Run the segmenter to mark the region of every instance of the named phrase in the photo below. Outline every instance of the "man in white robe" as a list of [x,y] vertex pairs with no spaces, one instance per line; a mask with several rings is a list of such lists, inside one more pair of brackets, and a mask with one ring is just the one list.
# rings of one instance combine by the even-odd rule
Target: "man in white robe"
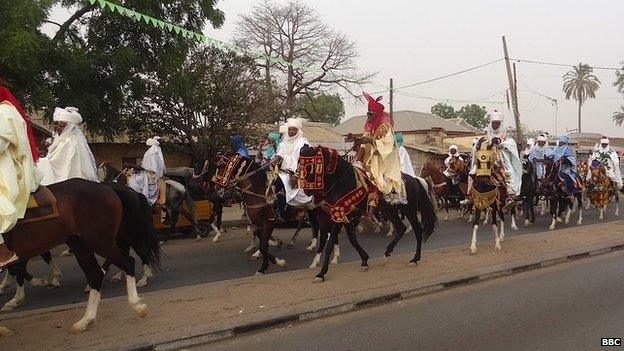
[[40,177],[36,169],[28,136],[26,121],[10,100],[0,99],[0,121],[0,243],[0,269],[18,260],[17,255],[8,249],[1,234],[9,232],[25,214],[30,194],[38,189]]
[[48,150],[47,156],[39,160],[38,167],[45,175],[41,185],[48,185],[64,181],[73,178],[80,178],[92,181],[98,182],[96,162],[83,133],[77,125],[82,122],[82,118],[76,107],[67,107],[65,108],[56,108],[53,117],[54,139]]
[[545,175],[545,170],[544,159],[551,156],[553,150],[549,147],[547,137],[543,135],[538,136],[536,145],[533,146],[530,153],[528,157],[529,162],[534,163],[535,175],[538,180],[544,179]]
[[444,175],[452,180],[454,185],[458,184],[459,180],[457,176],[450,168],[450,163],[453,158],[456,158],[463,162],[464,160],[459,154],[457,145],[450,145],[447,158],[444,161],[446,168],[444,172],[443,171]]
[[416,177],[411,159],[407,150],[404,146],[404,138],[402,133],[399,132],[395,133],[395,138],[398,149],[400,164],[401,173],[406,174],[412,177],[416,178]]
[[522,164],[518,154],[518,149],[515,140],[507,135],[502,125],[505,116],[502,113],[495,109],[490,115],[491,124],[488,127],[488,140],[498,143],[497,149],[502,163],[506,178],[506,188],[509,199],[511,199],[520,193],[522,178]]
[[[600,140],[600,144],[598,147],[588,159],[588,165],[590,165],[595,159],[602,163],[605,167],[607,177],[616,185],[617,189],[621,190],[623,187],[623,182],[620,167],[620,161],[616,151],[611,148],[609,139],[605,137]],[[591,172],[588,172],[586,181],[590,181],[591,177]]]
[[284,136],[277,150],[276,158],[281,160],[280,170],[278,174],[284,186],[287,204],[294,207],[313,206],[313,197],[307,196],[303,190],[298,187],[293,177],[297,174],[298,162],[300,155],[300,151],[304,145],[309,145],[309,141],[303,136],[302,125],[302,120],[298,118],[289,118],[286,124],[288,128],[287,132]]
[[145,195],[151,207],[158,201],[160,205],[164,204],[164,185],[162,179],[166,170],[164,159],[160,145],[160,137],[156,136],[146,141],[146,145],[150,146],[143,156],[140,169],[133,172],[128,179],[128,186],[136,191]]

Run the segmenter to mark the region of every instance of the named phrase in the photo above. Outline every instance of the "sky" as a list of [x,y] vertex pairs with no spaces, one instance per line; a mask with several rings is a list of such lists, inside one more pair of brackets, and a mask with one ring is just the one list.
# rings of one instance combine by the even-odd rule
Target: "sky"
[[[388,0],[383,2],[366,0],[317,0],[308,2],[329,26],[345,33],[358,44],[360,55],[356,63],[365,72],[378,72],[373,81],[363,87],[367,92],[383,91],[388,85],[389,79],[393,77],[396,88],[486,63],[503,57],[501,36],[506,35],[511,58],[570,64],[587,63],[593,66],[621,67],[624,60],[624,47],[621,36],[624,31],[624,1],[531,0],[513,1],[504,0],[438,1]],[[467,103],[477,103],[489,109],[502,108],[508,124],[513,124],[513,117],[507,106],[504,91],[508,86],[505,65],[503,61],[461,75],[431,83],[400,89],[395,94],[395,111],[406,109],[428,112],[436,102],[446,102],[458,109]],[[577,127],[577,104],[574,100],[567,101],[562,91],[562,76],[571,68],[521,63],[516,63],[518,78],[518,96],[521,122],[533,130],[542,130],[560,134]],[[583,132],[602,133],[606,135],[624,137],[624,127],[617,127],[610,117],[624,102],[624,97],[612,86],[616,76],[614,70],[595,70],[602,83],[596,99],[589,100],[583,107]],[[220,29],[207,28],[203,33],[214,38],[230,41],[240,14],[249,12],[258,0],[224,0],[217,5],[226,15],[226,22]],[[345,118],[365,112],[365,105],[345,95]],[[557,99],[557,109],[548,99],[538,94]],[[385,92],[383,101],[387,104],[388,96]]]

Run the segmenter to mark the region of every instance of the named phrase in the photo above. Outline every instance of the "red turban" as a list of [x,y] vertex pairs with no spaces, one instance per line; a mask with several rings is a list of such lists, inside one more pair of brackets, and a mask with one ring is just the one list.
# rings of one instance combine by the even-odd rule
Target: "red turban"
[[380,103],[382,95],[375,99],[367,93],[366,92],[362,93],[368,102],[368,112],[372,112],[374,114],[372,118],[368,118],[365,125],[365,132],[372,132],[376,130],[381,124],[385,123],[389,123],[393,126],[393,121],[388,113],[384,112],[385,107]]
[[0,103],[6,101],[12,104],[20,114],[26,123],[27,135],[33,159],[36,163],[39,158],[38,152],[29,117],[28,116],[17,99],[13,95],[6,87],[0,84]]

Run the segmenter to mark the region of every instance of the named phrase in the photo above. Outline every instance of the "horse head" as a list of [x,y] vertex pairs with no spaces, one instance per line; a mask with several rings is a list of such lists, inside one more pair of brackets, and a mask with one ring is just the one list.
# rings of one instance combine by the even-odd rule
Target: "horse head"
[[341,159],[336,149],[319,146],[315,148],[305,145],[300,151],[300,155],[298,165],[299,187],[305,190],[321,190],[326,186],[324,181],[325,175],[330,175],[335,173]]
[[589,172],[591,172],[591,177],[592,183],[596,184],[600,184],[603,183],[606,177],[606,169],[604,165],[599,161],[597,160],[593,160],[591,164],[590,166],[589,164]]

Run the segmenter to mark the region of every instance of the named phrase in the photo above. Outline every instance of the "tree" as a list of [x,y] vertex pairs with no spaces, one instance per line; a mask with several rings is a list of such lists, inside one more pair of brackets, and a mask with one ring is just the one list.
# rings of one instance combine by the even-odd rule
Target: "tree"
[[438,103],[431,107],[431,113],[445,119],[449,119],[457,117],[457,113],[453,107],[444,103]]
[[150,81],[146,96],[137,106],[134,112],[137,117],[134,129],[143,131],[146,125],[150,127],[149,133],[167,136],[186,146],[196,161],[213,157],[217,151],[222,150],[229,144],[229,138],[235,134],[241,134],[247,137],[247,143],[251,144],[254,133],[253,127],[270,119],[279,112],[273,92],[265,83],[253,59],[235,54],[208,47],[194,50],[182,64],[165,76]]
[[297,114],[313,122],[319,122],[328,123],[335,126],[340,123],[341,120],[345,113],[343,101],[338,94],[334,94],[318,93],[319,94],[310,93],[299,97],[297,103],[297,107],[295,111]]
[[462,118],[471,125],[480,130],[482,130],[488,124],[487,111],[485,107],[474,104],[469,104],[464,106],[456,113],[457,117],[461,117]]
[[614,122],[617,126],[622,126],[622,125],[624,122],[624,106],[621,106],[621,111],[618,111],[614,112],[612,118]]
[[621,70],[616,71],[616,80],[614,83],[614,85],[620,93],[624,93],[624,62],[622,62],[622,70],[620,71]]
[[[136,102],[143,99],[147,90],[148,78],[165,75],[185,61],[189,51],[199,43],[166,31],[105,10],[81,0],[50,0],[42,1],[20,0],[1,0],[0,6],[0,75],[29,109],[49,111],[56,106],[75,106],[79,108],[90,131],[107,136],[111,136],[124,130]],[[217,27],[224,22],[224,14],[215,7],[217,0],[165,0],[161,1],[119,0],[119,4],[152,17],[175,23],[190,30],[201,31],[208,22]],[[63,24],[51,21],[50,14],[56,5],[71,11],[70,17]],[[50,36],[42,31],[43,24],[50,24],[56,27]]]
[[566,73],[563,77],[564,82],[563,85],[563,90],[568,101],[571,97],[578,102],[578,132],[582,133],[581,124],[581,109],[584,102],[589,98],[595,98],[601,82],[593,73],[593,68],[586,64],[579,63],[579,65],[573,67],[573,69]]
[[[349,39],[346,35],[327,26],[311,6],[297,0],[291,0],[286,3],[275,3],[264,1],[255,6],[249,14],[242,15],[237,25],[235,39],[238,44],[248,49],[262,52],[267,56],[278,60],[266,59],[259,64],[263,71],[265,82],[278,81],[280,87],[278,95],[285,109],[286,117],[293,113],[299,96],[311,93],[327,93],[337,86],[354,95],[361,95],[350,92],[352,87],[366,82],[374,75],[360,72],[355,62],[358,52],[355,42]],[[294,65],[286,65],[283,61],[294,63]]]

